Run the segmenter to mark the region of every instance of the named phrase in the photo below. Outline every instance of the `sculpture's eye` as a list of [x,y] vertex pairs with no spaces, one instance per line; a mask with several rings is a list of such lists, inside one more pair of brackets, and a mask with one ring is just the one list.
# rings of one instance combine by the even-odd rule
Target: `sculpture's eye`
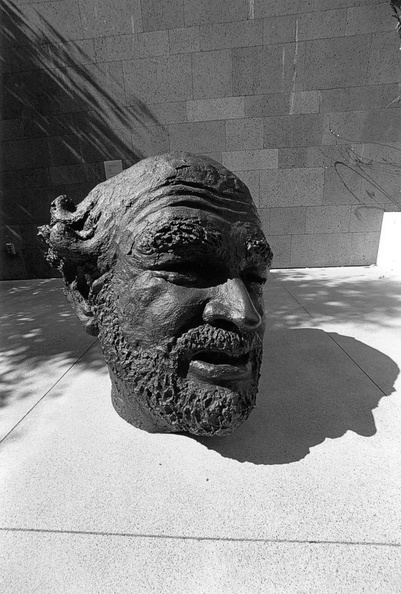
[[181,260],[164,264],[161,268],[156,271],[156,275],[163,278],[169,282],[176,284],[185,286],[204,287],[215,285],[222,282],[222,272],[216,268],[214,264],[205,260],[193,260],[187,261]]
[[245,284],[250,292],[255,293],[261,294],[263,291],[263,287],[267,281],[266,277],[261,275],[256,272],[252,271],[253,272],[246,272],[242,275],[242,279]]
[[170,282],[177,284],[190,286],[200,284],[204,279],[205,274],[204,267],[201,263],[194,261],[174,261],[176,262],[165,263],[159,270],[155,271],[157,276],[161,277]]

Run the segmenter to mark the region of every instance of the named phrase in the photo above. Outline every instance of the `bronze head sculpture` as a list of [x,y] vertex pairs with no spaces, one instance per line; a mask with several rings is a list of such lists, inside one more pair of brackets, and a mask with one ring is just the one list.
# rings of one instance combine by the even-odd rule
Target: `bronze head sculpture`
[[246,420],[255,404],[261,363],[264,326],[262,288],[272,256],[248,188],[232,173],[216,162],[206,157],[179,152],[145,159],[98,186],[77,206],[66,196],[61,196],[52,203],[50,225],[41,227],[39,233],[47,244],[49,261],[61,270],[66,286],[66,293],[75,312],[90,334],[98,335],[111,378],[113,404],[120,416],[133,425],[150,432],[187,432],[197,435],[226,435]]

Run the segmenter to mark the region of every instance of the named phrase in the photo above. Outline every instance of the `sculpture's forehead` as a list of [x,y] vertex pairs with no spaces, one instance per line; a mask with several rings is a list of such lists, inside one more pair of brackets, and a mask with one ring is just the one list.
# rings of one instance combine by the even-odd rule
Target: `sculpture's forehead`
[[217,163],[205,158],[200,159],[190,154],[179,158],[169,155],[167,162],[165,157],[158,157],[147,159],[116,177],[115,182],[107,183],[103,205],[106,211],[119,213],[119,222],[122,227],[134,221],[139,225],[151,215],[169,207],[184,206],[194,209],[212,212],[232,221],[256,214],[256,208],[246,185],[234,174]]

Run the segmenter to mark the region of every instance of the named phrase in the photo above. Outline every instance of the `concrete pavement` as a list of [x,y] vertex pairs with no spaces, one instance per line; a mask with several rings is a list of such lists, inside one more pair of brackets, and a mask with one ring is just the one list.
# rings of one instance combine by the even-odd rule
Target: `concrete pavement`
[[0,466],[0,591],[6,593],[158,593],[175,594],[401,592],[401,418],[399,369],[401,365],[401,276],[393,271],[371,268],[273,270],[266,291],[267,328],[263,371],[258,404],[247,423],[227,438],[197,439],[181,435],[149,435],[126,424],[111,407],[109,380],[97,343],[84,334],[61,293],[60,280],[1,282],[4,361]]

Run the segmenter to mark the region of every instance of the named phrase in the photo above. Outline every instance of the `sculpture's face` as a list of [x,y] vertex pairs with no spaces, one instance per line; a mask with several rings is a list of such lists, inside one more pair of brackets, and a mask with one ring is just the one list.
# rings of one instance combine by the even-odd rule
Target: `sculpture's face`
[[253,208],[246,208],[246,214],[227,209],[217,210],[168,205],[140,220],[124,220],[124,227],[117,231],[118,246],[111,282],[102,289],[97,298],[96,312],[100,329],[99,338],[108,364],[113,385],[113,403],[117,410],[128,422],[151,431],[186,431],[199,435],[223,435],[235,429],[247,418],[255,403],[262,352],[263,320],[262,286],[265,281],[270,251]]

